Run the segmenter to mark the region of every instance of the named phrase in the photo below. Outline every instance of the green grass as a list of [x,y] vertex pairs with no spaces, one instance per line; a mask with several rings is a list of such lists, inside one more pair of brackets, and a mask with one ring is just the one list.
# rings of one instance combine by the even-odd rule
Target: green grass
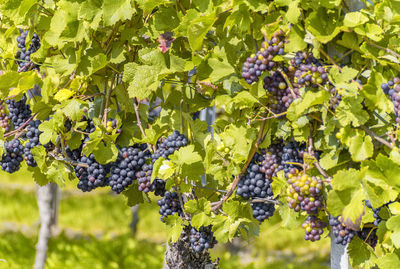
[[[122,196],[112,195],[106,190],[99,191],[89,194],[83,194],[76,190],[76,182],[69,182],[64,190],[60,204],[59,225],[63,233],[51,239],[48,255],[47,268],[161,268],[166,238],[165,226],[159,219],[157,205],[147,203],[140,205],[138,231],[135,239],[130,234],[131,212]],[[220,265],[221,269],[239,268],[246,269],[282,268],[287,269],[317,269],[329,268],[329,239],[323,238],[320,242],[312,243],[303,240],[304,232],[301,228],[290,230],[286,230],[279,227],[279,217],[275,216],[261,226],[260,237],[251,239],[247,242],[242,242],[239,253],[231,254],[225,245],[218,245],[212,252],[213,257],[221,257]],[[35,195],[33,181],[18,173],[14,176],[5,178],[0,174],[1,181],[0,196],[0,230],[2,224],[6,222],[25,232],[3,232],[0,236],[0,268],[31,268],[34,258],[39,216]],[[18,184],[27,188],[24,189],[6,188],[9,183]]]
[[[46,269],[72,268],[76,269],[97,268],[119,268],[158,269],[162,267],[164,250],[164,246],[143,240],[138,240],[133,238],[128,235],[123,235],[111,238],[106,237],[99,239],[92,237],[71,239],[62,234],[49,241],[48,257],[46,264]],[[4,259],[7,262],[0,262],[0,268],[31,268],[34,260],[36,238],[28,237],[20,233],[7,233],[0,236],[0,259]]]

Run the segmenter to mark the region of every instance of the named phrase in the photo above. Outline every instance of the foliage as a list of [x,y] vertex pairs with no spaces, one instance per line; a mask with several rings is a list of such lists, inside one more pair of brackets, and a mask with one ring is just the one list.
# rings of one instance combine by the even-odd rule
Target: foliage
[[[62,185],[73,177],[74,163],[66,156],[65,149],[81,149],[86,156],[92,154],[100,165],[115,163],[120,148],[146,143],[153,154],[160,138],[178,130],[189,139],[190,145],[176,149],[173,154],[155,161],[152,176],[166,181],[166,188],[177,192],[180,198],[199,201],[187,203],[178,222],[177,214],[166,219],[170,231],[169,238],[178,238],[183,224],[188,225],[193,216],[194,226],[212,225],[217,242],[225,242],[239,236],[247,238],[258,233],[259,223],[251,214],[251,203],[234,194],[235,189],[257,149],[267,149],[270,144],[295,140],[306,145],[302,152],[305,174],[324,177],[325,208],[317,213],[320,218],[327,220],[328,215],[339,216],[345,226],[358,231],[374,222],[372,209],[364,206],[367,199],[375,209],[394,201],[380,211],[383,219],[376,229],[379,240],[376,252],[361,240],[352,240],[349,251],[353,265],[369,268],[378,264],[382,269],[399,264],[398,250],[399,244],[398,206],[400,161],[397,143],[398,131],[391,101],[379,87],[399,73],[399,2],[393,0],[367,1],[361,10],[354,10],[341,0],[320,1],[257,1],[201,1],[105,0],[99,1],[48,0],[42,1],[2,1],[0,7],[2,16],[0,44],[3,70],[0,79],[0,97],[20,100],[26,91],[38,85],[42,94],[29,100],[31,110],[42,123],[39,127],[41,145],[31,151],[38,167],[29,168],[40,185],[52,181]],[[262,73],[259,81],[249,85],[240,75],[242,65],[251,54],[261,51],[262,43],[277,36],[285,36],[284,55],[274,55],[275,68]],[[35,32],[42,40],[41,48],[29,58],[35,63],[30,71],[22,73],[14,59],[17,49],[18,28],[29,31],[28,42]],[[306,218],[306,213],[295,213],[288,209],[286,196],[287,180],[283,172],[273,176],[272,186],[284,227],[294,227]],[[278,72],[283,75],[289,99],[287,111],[277,115],[270,109],[278,96],[263,89],[264,78]],[[218,115],[210,135],[205,124],[191,115],[212,105],[217,109]],[[319,76],[311,69],[301,69],[295,61],[297,51],[305,51],[308,58],[311,51],[316,59],[311,64],[324,67]],[[138,190],[135,182],[124,193],[130,205],[152,199]],[[161,113],[157,119],[149,119],[149,107],[157,98],[161,100]],[[303,82],[293,75],[294,70],[300,70],[301,78],[313,75],[312,82]],[[90,135],[84,133],[89,118],[96,128]],[[116,127],[110,130],[107,121],[112,118],[117,120]],[[4,134],[2,143],[21,133]],[[42,145],[52,144],[49,150]],[[322,78],[327,72],[329,80]]]

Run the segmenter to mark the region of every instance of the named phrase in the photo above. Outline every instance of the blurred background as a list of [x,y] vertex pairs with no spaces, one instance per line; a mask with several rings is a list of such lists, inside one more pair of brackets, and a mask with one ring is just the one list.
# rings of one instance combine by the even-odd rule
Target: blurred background
[[[163,257],[166,246],[166,230],[159,218],[158,205],[146,203],[139,205],[137,231],[134,235],[131,229],[132,213],[122,196],[114,195],[106,189],[96,190],[86,194],[76,188],[77,182],[67,182],[65,187],[61,188],[61,197],[57,228],[54,236],[50,239],[46,268],[111,268],[160,269],[163,265]],[[291,268],[302,269],[329,268],[329,238],[325,237],[319,242],[313,243],[303,240],[304,230],[300,228],[293,230],[281,229],[280,224],[279,213],[261,225],[260,236],[246,241],[240,240],[227,244],[219,244],[210,252],[213,258],[220,257],[220,269],[235,268],[250,269]],[[0,268],[32,268],[40,223],[35,191],[36,187],[30,175],[23,168],[18,172],[10,175],[1,171],[0,176]]]

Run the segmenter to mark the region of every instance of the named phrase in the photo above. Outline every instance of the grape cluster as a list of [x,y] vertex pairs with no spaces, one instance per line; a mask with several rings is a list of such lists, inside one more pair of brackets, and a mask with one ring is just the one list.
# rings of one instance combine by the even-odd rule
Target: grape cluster
[[332,109],[336,109],[342,99],[342,96],[338,93],[340,92],[336,89],[337,88],[332,86],[330,90],[331,95],[330,102],[330,106]]
[[252,205],[253,217],[259,221],[260,222],[262,222],[270,217],[271,217],[274,215],[275,211],[275,205],[272,203],[258,202],[254,202],[256,203],[252,203]]
[[39,138],[40,133],[41,133],[38,128],[40,124],[40,120],[35,120],[37,121],[31,121],[29,124],[28,131],[27,129],[26,137],[29,141],[25,143],[24,152],[24,158],[28,166],[34,167],[38,166],[31,152],[31,149],[39,145],[40,145]]
[[400,113],[399,115],[400,107],[400,77],[396,77],[391,80],[387,81],[387,83],[383,83],[381,86],[382,90],[387,94],[388,94],[392,101],[394,106],[394,111],[396,116],[396,120],[397,124],[400,124]]
[[11,120],[15,129],[19,128],[21,126],[30,118],[32,113],[29,105],[27,104],[26,103],[27,99],[25,95],[24,95],[22,99],[20,101],[16,101],[12,99],[6,100],[6,103],[8,107],[9,113],[9,117]]
[[153,191],[156,196],[164,196],[166,191],[165,187],[166,183],[164,180],[157,178],[155,178],[153,182],[151,187],[151,191]]
[[284,78],[280,72],[275,71],[270,73],[272,74],[264,77],[263,84],[264,89],[270,93],[272,102],[271,109],[273,113],[278,114],[285,112],[294,100],[300,97],[299,88],[294,88],[291,90],[287,84]]
[[205,250],[206,251],[209,249],[213,248],[216,243],[217,245],[217,241],[213,234],[211,230],[212,226],[208,226],[201,226],[198,230],[193,227],[191,228],[190,233],[190,241],[191,247],[195,252],[199,253]]
[[0,105],[0,127],[3,128],[5,133],[9,132],[10,130],[10,119],[7,112],[5,111],[5,107],[2,105]]
[[144,164],[141,170],[136,173],[136,175],[138,182],[139,186],[138,187],[139,191],[142,191],[146,193],[150,192],[152,190],[151,177],[153,166],[152,164]]
[[300,170],[300,166],[293,164],[296,163],[303,164],[303,159],[304,147],[300,146],[297,142],[288,142],[288,144],[287,142],[283,148],[282,159],[282,161],[283,169],[286,174],[291,173],[295,173],[299,168]]
[[178,131],[174,131],[173,133],[164,140],[158,144],[157,151],[156,149],[155,153],[151,155],[154,163],[158,158],[162,157],[166,159],[168,158],[168,156],[172,154],[181,147],[183,147],[187,145],[189,141],[188,140],[184,135],[179,133]]
[[[270,170],[267,166],[268,162],[265,162],[264,156],[258,153],[256,153],[253,158],[246,171],[245,175],[239,180],[237,188],[237,194],[242,197],[246,199],[257,199],[269,198],[273,199],[273,194],[272,189],[270,184],[271,182],[270,178],[266,175],[265,171]],[[256,202],[252,204],[253,215],[257,220],[261,222],[273,215],[275,210],[274,204],[267,203],[261,202]],[[271,168],[274,169],[274,166]]]
[[306,219],[302,224],[302,228],[305,229],[305,234],[304,239],[312,242],[321,240],[320,239],[322,234],[323,234],[323,229],[328,225],[320,219],[313,215],[308,215]]
[[373,224],[375,225],[373,226],[378,226],[381,221],[382,221],[382,217],[380,216],[380,212],[384,207],[388,208],[386,207],[393,202],[390,202],[385,204],[380,207],[376,208],[373,208],[372,205],[369,200],[365,200],[365,205],[373,211],[373,216],[375,219]]
[[289,186],[287,190],[288,199],[287,197],[289,207],[293,209],[297,212],[301,210],[307,212],[307,214],[317,214],[319,209],[323,206],[323,197],[322,192],[323,184],[322,180],[318,177],[312,176],[312,177],[304,173],[296,173],[294,174],[289,174],[289,178],[288,180]]
[[136,175],[138,182],[138,187],[139,191],[143,191],[143,192],[147,193],[151,191],[157,196],[164,196],[165,191],[165,181],[161,179],[157,178],[156,177],[152,183],[151,182],[151,178],[153,166],[152,164],[144,164],[141,170],[136,173]]
[[[110,134],[113,130],[117,128],[117,120],[115,119],[108,119],[107,121],[106,128],[106,132]],[[121,131],[122,130],[117,130],[117,133],[120,133]]]
[[314,57],[312,53],[299,51],[291,61],[289,67],[289,71],[294,72],[294,82],[300,86],[300,87],[305,86],[316,88],[320,85],[325,85],[328,80],[328,76],[326,67],[322,65],[322,63]]
[[117,161],[112,165],[110,179],[109,183],[113,191],[117,193],[120,193],[131,184],[136,178],[136,173],[141,170],[144,165],[146,161],[150,156],[150,152],[145,151],[146,145],[136,145],[132,147],[123,148],[119,151],[119,155]]
[[178,193],[174,192],[170,192],[166,191],[163,198],[159,199],[157,202],[160,208],[159,211],[161,221],[164,222],[164,218],[170,216],[168,215],[173,215],[177,212],[180,217],[182,214],[182,207],[179,201]]
[[[24,31],[20,29],[20,34],[17,38],[17,43],[18,41],[17,47],[21,50],[17,51],[16,55],[17,61],[18,66],[25,71],[27,71],[29,66],[32,64],[31,61],[31,55],[37,51],[40,47],[41,46],[39,37],[35,32],[33,35],[31,42],[28,49],[26,47],[26,39],[28,35],[28,31]],[[38,69],[39,67],[35,65],[33,67]]]
[[272,144],[263,156],[263,159],[261,163],[260,172],[264,173],[267,180],[271,180],[274,177],[278,171],[283,170],[282,161],[282,146],[279,144]]
[[329,224],[335,237],[335,243],[338,244],[347,245],[357,233],[356,231],[349,229],[344,225],[342,223],[339,217],[333,218],[335,217],[330,216],[329,220]]
[[23,155],[24,147],[18,139],[14,139],[8,142],[5,142],[5,147],[6,151],[2,156],[0,163],[2,170],[7,172],[9,173],[13,173],[19,170],[20,166],[20,164],[23,160]]
[[[248,167],[245,175],[239,180],[237,188],[237,194],[241,196],[246,199],[255,198],[265,198],[269,197],[273,195],[269,180],[265,178],[265,174],[260,171],[260,166],[255,162],[253,157],[253,160]],[[259,154],[256,152],[255,157],[257,158]]]
[[277,65],[275,61],[273,60],[276,55],[284,55],[284,40],[283,42],[284,35],[283,31],[280,30],[275,33],[271,39],[267,41],[262,43],[262,48],[254,54],[247,58],[242,68],[242,76],[248,84],[251,84],[258,81],[263,71],[268,70],[273,70]]
[[93,154],[90,154],[89,157],[82,155],[79,162],[88,166],[89,167],[77,166],[74,168],[76,176],[79,180],[77,187],[84,192],[88,192],[98,187],[103,187],[108,185],[108,180],[107,175],[110,170],[110,165],[102,165],[98,163],[95,159]]
[[378,237],[376,233],[377,229],[375,228],[365,228],[365,226],[362,230],[357,233],[358,237],[362,240],[368,244],[372,247],[375,248],[375,245],[376,247],[378,241]]

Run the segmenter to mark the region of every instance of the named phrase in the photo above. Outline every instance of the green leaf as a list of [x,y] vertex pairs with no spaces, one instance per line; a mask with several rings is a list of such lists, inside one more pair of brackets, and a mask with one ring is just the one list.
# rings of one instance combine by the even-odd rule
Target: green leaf
[[131,5],[131,1],[129,0],[103,0],[103,7],[102,5],[103,13],[103,17],[105,26],[107,26],[112,25],[121,20],[126,20],[130,19],[134,10]]
[[330,71],[329,73],[335,84],[335,85],[338,84],[347,83],[351,80],[355,78],[359,71],[358,70],[345,66],[340,71],[338,67],[334,66]]
[[212,68],[212,73],[211,71],[210,78],[211,82],[217,82],[222,79],[235,73],[235,71],[233,67],[226,61],[221,61],[215,58],[210,58],[208,61],[209,66]]
[[365,23],[369,21],[368,17],[366,16],[360,12],[348,12],[350,13],[346,13],[346,14],[343,21],[344,26],[349,27],[353,27],[364,24]]
[[306,92],[303,98],[295,100],[291,105],[288,110],[287,118],[292,121],[298,120],[297,119],[297,118],[303,115],[305,111],[311,107],[317,105],[322,104],[328,100],[330,96],[328,92],[324,91],[312,92],[314,91],[310,91]]
[[356,267],[364,265],[367,267],[371,267],[375,265],[375,262],[377,258],[372,247],[367,244],[358,237],[356,235],[351,241],[348,247],[348,252],[350,260],[351,266]]
[[111,143],[106,144],[105,146],[104,142],[99,142],[101,143],[98,143],[96,148],[94,149],[92,153],[93,153],[97,162],[101,164],[105,164],[110,163],[116,161],[116,160],[118,156],[118,150],[115,144]]
[[[322,43],[326,43],[334,38],[338,34],[340,33],[342,22],[340,15],[336,10],[331,10],[320,7],[317,10],[311,13],[306,21],[306,28],[314,35],[316,39]],[[324,18],[323,20],[320,18]]]
[[78,99],[73,99],[66,102],[64,107],[62,110],[64,114],[72,120],[75,121],[80,121],[82,117],[84,114],[84,108],[87,107],[86,103]]
[[208,31],[210,30],[216,19],[216,13],[212,13],[207,15],[201,16],[193,20],[188,27],[187,31],[187,35],[189,43],[193,51],[194,50],[200,50],[202,46],[203,41]]
[[288,38],[288,42],[285,46],[285,51],[290,52],[296,52],[302,50],[304,50],[307,46],[307,44],[304,40],[304,35],[305,37],[304,30],[298,25],[293,25],[289,34]]
[[168,241],[173,242],[179,241],[178,240],[183,230],[183,222],[181,218],[176,214],[173,215],[171,215],[165,218],[164,219],[165,222],[168,230],[167,229],[168,235]]
[[143,193],[142,192],[138,190],[138,184],[137,182],[133,182],[127,189],[122,192],[122,193],[127,199],[127,206],[131,207],[144,202],[143,195]]
[[34,7],[37,3],[37,1],[35,0],[8,0],[6,1],[2,1],[1,6],[1,11],[3,15],[8,17],[10,19],[16,24],[20,24],[31,17],[32,16],[34,11]]
[[159,83],[158,79],[159,69],[153,66],[143,65],[139,67],[141,68],[137,68],[133,79],[130,83],[128,89],[128,93],[130,98],[134,98],[136,97],[140,99],[140,100],[149,97],[151,93],[157,89]]
[[377,266],[382,269],[395,269],[400,268],[400,260],[399,256],[394,253],[389,253],[384,256],[378,258],[376,262]]
[[367,121],[369,117],[368,113],[364,109],[362,103],[363,99],[360,97],[347,97],[342,100],[339,105],[336,109],[336,114],[339,121],[342,126],[346,126],[352,123],[353,126],[357,127],[363,124]]
[[185,212],[189,213],[192,217],[191,221],[191,225],[198,229],[202,226],[207,226],[211,224],[211,219],[210,215],[211,211],[211,205],[209,201],[207,201],[207,199],[203,197],[204,198],[202,198],[198,200],[191,200],[185,203]]
[[9,94],[10,88],[15,87],[16,87],[20,78],[20,74],[14,71],[9,71],[4,73],[0,76],[0,89],[1,97],[3,98],[8,96]]
[[74,92],[68,89],[62,89],[60,90],[55,94],[54,99],[55,99],[60,102],[61,102],[68,99],[74,95]]
[[367,135],[368,136],[362,136],[356,135],[358,136],[355,136],[349,140],[349,150],[354,161],[362,161],[373,156],[373,145],[371,137]]
[[152,11],[152,10],[158,6],[165,5],[163,4],[167,4],[170,2],[167,0],[136,0],[136,1],[139,5],[139,6],[146,14],[146,15]]
[[300,16],[300,10],[298,6],[298,1],[291,1],[291,2],[288,7],[288,9],[285,16],[287,20],[291,23],[295,24],[298,20]]
[[194,150],[194,145],[190,145],[185,147],[180,148],[179,150],[174,152],[175,153],[169,157],[171,161],[178,166],[179,175],[183,177],[187,177],[191,180],[200,180],[200,176],[204,173],[205,170],[203,165],[201,156],[196,152]]

